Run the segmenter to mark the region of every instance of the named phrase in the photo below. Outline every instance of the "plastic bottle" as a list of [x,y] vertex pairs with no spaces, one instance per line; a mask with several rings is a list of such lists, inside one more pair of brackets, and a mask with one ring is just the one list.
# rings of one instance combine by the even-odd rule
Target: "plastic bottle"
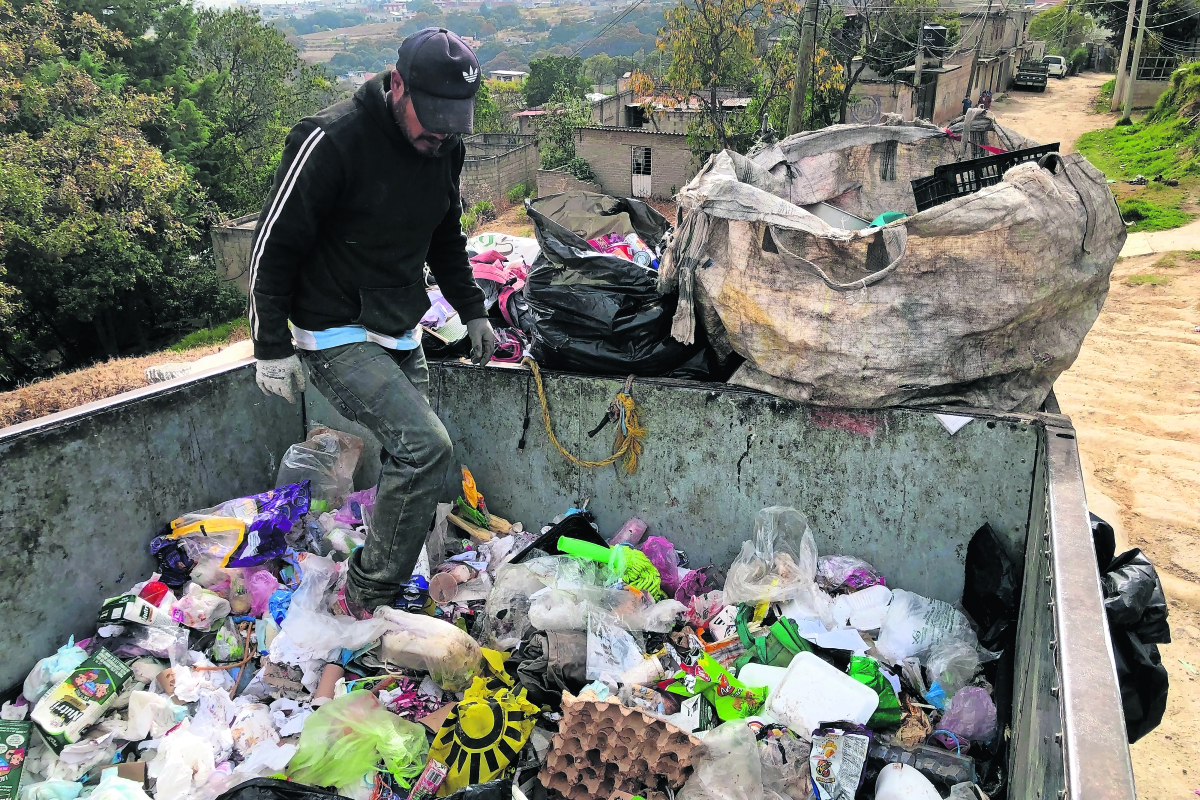
[[856,592],[839,596],[835,600],[833,606],[833,615],[838,625],[844,625],[849,621],[852,626],[860,630],[875,630],[880,628],[892,595],[891,590],[885,586],[875,585]]
[[625,544],[636,545],[642,540],[648,529],[648,524],[636,516],[632,517],[608,540],[610,545]]

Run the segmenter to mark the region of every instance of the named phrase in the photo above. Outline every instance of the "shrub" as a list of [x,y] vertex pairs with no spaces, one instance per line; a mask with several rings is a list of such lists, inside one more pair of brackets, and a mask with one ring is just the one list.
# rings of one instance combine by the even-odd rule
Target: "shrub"
[[1132,275],[1127,278],[1127,283],[1131,285],[1141,285],[1162,286],[1170,283],[1170,277],[1149,274],[1140,274],[1136,275]]
[[507,192],[507,198],[510,202],[515,204],[519,203],[526,197],[531,196],[532,192],[526,184],[520,183]]
[[468,235],[472,234],[475,230],[478,224],[476,216],[472,213],[468,212],[460,217],[460,224],[464,233]]
[[597,178],[589,163],[584,159],[580,157],[574,157],[564,165],[564,169],[579,180],[589,182],[597,182]]
[[480,223],[490,221],[496,219],[496,212],[494,204],[490,201],[486,200],[481,200],[474,205],[471,209],[470,214]]

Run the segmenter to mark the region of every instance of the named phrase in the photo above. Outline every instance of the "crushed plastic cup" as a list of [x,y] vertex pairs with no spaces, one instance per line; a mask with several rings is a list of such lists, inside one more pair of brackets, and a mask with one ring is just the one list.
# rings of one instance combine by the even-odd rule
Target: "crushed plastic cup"
[[832,611],[834,620],[839,626],[850,625],[859,630],[876,630],[880,628],[892,596],[892,591],[884,585],[874,585],[855,592],[838,596],[834,601]]

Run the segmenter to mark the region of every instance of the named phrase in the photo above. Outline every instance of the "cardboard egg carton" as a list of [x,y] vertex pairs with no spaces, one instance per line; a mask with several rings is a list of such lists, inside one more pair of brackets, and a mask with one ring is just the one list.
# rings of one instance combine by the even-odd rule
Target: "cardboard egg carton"
[[699,739],[666,722],[637,709],[624,706],[617,699],[597,700],[594,692],[584,691],[579,698],[563,692],[563,717],[539,777],[543,785],[570,800],[607,800],[619,792],[645,796],[646,789],[655,789],[662,780],[676,790],[691,776],[693,750],[701,744]]

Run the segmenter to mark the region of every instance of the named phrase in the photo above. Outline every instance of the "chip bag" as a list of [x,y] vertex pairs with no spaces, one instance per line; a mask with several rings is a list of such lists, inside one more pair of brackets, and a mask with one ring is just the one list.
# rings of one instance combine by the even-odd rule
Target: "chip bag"
[[876,692],[879,697],[879,704],[867,723],[872,729],[899,725],[902,720],[903,714],[898,697],[890,681],[882,674],[879,662],[867,656],[851,655],[848,674],[857,681],[866,685]]
[[728,721],[757,715],[762,710],[767,694],[767,687],[747,687],[710,655],[702,651],[694,651],[685,661],[679,673],[672,679],[658,683],[660,689],[688,697],[700,694],[712,704],[721,720]]

